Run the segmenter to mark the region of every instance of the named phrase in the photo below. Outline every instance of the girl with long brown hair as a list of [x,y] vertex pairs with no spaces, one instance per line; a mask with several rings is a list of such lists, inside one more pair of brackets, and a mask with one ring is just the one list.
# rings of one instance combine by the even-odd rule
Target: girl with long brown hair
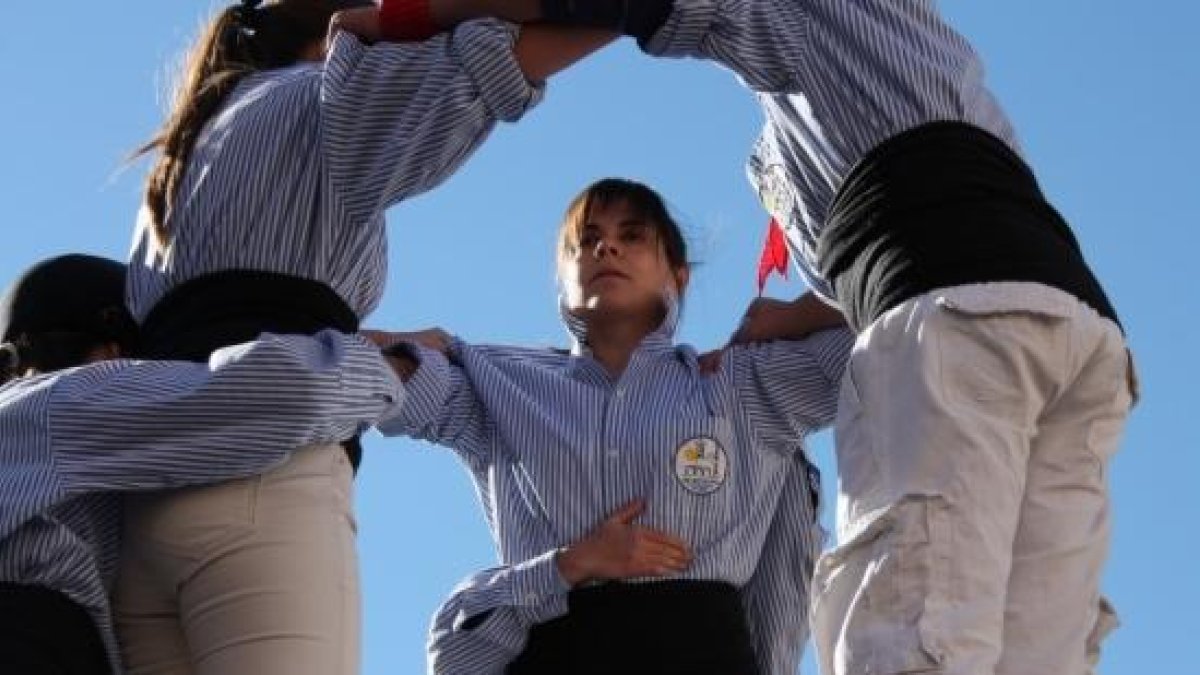
[[[219,11],[192,50],[173,110],[158,135],[144,149],[157,152],[138,222],[128,286],[129,307],[143,329],[143,356],[203,360],[215,347],[251,339],[263,331],[306,334],[330,327],[352,332],[380,300],[386,274],[385,208],[438,185],[473,152],[499,120],[516,121],[541,98],[542,80],[611,40],[610,33],[509,25],[495,20],[463,23],[451,33],[409,44],[366,44],[344,31],[326,36],[339,11],[371,5],[361,0],[246,0]],[[303,448],[284,466],[258,478],[130,500],[127,511],[128,540],[116,605],[125,658],[132,673],[351,675],[358,671],[359,599],[351,495],[359,444],[349,438],[344,443]],[[469,17],[464,1],[438,0],[413,39]]]

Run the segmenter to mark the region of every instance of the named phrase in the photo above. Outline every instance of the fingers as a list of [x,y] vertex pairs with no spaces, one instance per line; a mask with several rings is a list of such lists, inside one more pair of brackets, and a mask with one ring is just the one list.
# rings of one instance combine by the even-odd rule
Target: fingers
[[452,337],[447,332],[440,328],[433,328],[417,332],[413,336],[413,340],[423,346],[445,354],[449,352]]
[[390,347],[400,340],[397,336],[404,335],[399,333],[394,333],[372,329],[366,329],[359,332],[361,336],[382,349]]
[[343,31],[353,34],[365,43],[372,43],[378,41],[381,37],[378,7],[370,7],[343,10],[335,13],[331,18],[327,38],[327,43],[332,41],[336,34]]
[[692,557],[686,546],[681,546],[682,542],[665,540],[650,538],[653,531],[643,530],[634,545],[633,553],[626,569],[626,577],[647,576],[668,576],[685,571],[691,563]]
[[671,534],[650,528],[638,527],[635,533],[634,566],[640,573],[658,576],[666,576],[685,571],[691,563],[692,555],[689,547],[683,540]]
[[645,499],[635,499],[623,505],[610,515],[607,520],[625,525],[630,525],[638,517],[644,513],[645,509]]
[[413,332],[393,332],[370,329],[359,331],[361,335],[382,349],[388,349],[402,342],[410,342],[448,355],[453,338],[454,337],[442,329],[437,327]]
[[637,534],[645,538],[647,542],[659,548],[672,550],[677,552],[684,557],[690,557],[690,552],[689,547],[685,541],[673,535],[662,531],[644,527],[639,527]]

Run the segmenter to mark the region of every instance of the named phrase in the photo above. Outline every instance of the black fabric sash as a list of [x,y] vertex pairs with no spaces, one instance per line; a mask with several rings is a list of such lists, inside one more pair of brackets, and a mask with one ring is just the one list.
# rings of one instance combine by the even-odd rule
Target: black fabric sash
[[830,280],[851,326],[859,332],[888,310],[913,297],[938,288],[995,281],[1025,281],[1041,283],[1072,294],[1118,324],[1117,314],[1088,266],[1068,224],[1045,199],[1031,170],[1006,144],[980,128],[957,122],[937,122],[915,128],[880,144],[852,169],[836,196],[817,247],[821,274]]
[[[170,359],[206,362],[213,351],[231,345],[254,340],[263,332],[312,335],[329,327],[348,334],[359,331],[359,320],[356,314],[336,292],[321,282],[277,273],[243,270],[234,270],[203,275],[179,285],[161,299],[143,321],[140,336],[140,356],[149,359]],[[343,442],[352,465],[357,469],[362,455],[360,440],[355,437]]]
[[91,617],[85,609],[61,593],[46,587],[5,583],[0,583],[0,672],[25,675],[110,675],[111,671],[102,639]]
[[751,639],[739,591],[731,585],[718,582],[685,580],[636,584],[612,583],[570,592],[568,615],[534,627],[524,652],[507,669],[509,675],[749,675],[759,675]]

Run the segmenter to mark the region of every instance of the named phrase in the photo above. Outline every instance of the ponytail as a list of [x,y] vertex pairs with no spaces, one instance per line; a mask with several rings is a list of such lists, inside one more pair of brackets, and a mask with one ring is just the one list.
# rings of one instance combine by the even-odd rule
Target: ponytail
[[187,56],[167,119],[154,137],[134,153],[136,157],[156,150],[159,155],[146,180],[145,202],[151,221],[151,230],[159,243],[165,245],[171,237],[167,221],[186,171],[195,143],[203,128],[242,79],[253,72],[287,66],[297,62],[309,47],[324,38],[331,16],[338,10],[364,3],[329,0],[280,0],[260,6],[263,0],[244,0],[226,8],[211,20]]

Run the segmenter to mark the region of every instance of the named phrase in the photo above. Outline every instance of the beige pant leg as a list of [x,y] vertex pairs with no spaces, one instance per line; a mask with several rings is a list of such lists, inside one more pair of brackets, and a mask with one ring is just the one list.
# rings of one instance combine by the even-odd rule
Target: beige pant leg
[[[195,675],[357,675],[359,655],[359,588],[351,504],[352,472],[342,447],[331,445],[301,449],[284,465],[261,477],[131,500],[127,514],[127,540],[153,571],[150,579],[174,598]],[[118,616],[121,623],[123,648],[133,675],[156,672],[140,660],[150,636],[139,634],[135,606],[123,606],[119,595]]]
[[121,560],[121,571],[113,599],[117,629],[128,675],[194,675],[190,656],[179,617],[177,598],[158,581],[157,572],[139,555],[140,547],[130,545],[128,539]]
[[1014,549],[1005,613],[1004,650],[997,672],[1006,675],[1091,673],[1099,650],[1099,639],[1115,625],[1115,614],[1099,593],[1101,572],[1109,545],[1110,515],[1107,476],[1109,459],[1116,451],[1133,396],[1130,362],[1117,327],[1110,324],[1076,378],[1040,419],[1027,471],[1027,482]]
[[[839,475],[838,546],[818,563],[813,604],[813,634],[822,670],[825,674],[933,672],[976,675],[994,672],[1005,649],[1005,602],[1032,451],[1040,417],[1077,379],[1085,361],[1078,355],[1094,353],[1098,326],[1111,326],[1069,295],[1039,285],[1013,283],[962,287],[929,293],[893,309],[861,335],[849,367],[838,414],[836,445]],[[1054,499],[1053,507],[1069,513],[1073,505]]]

